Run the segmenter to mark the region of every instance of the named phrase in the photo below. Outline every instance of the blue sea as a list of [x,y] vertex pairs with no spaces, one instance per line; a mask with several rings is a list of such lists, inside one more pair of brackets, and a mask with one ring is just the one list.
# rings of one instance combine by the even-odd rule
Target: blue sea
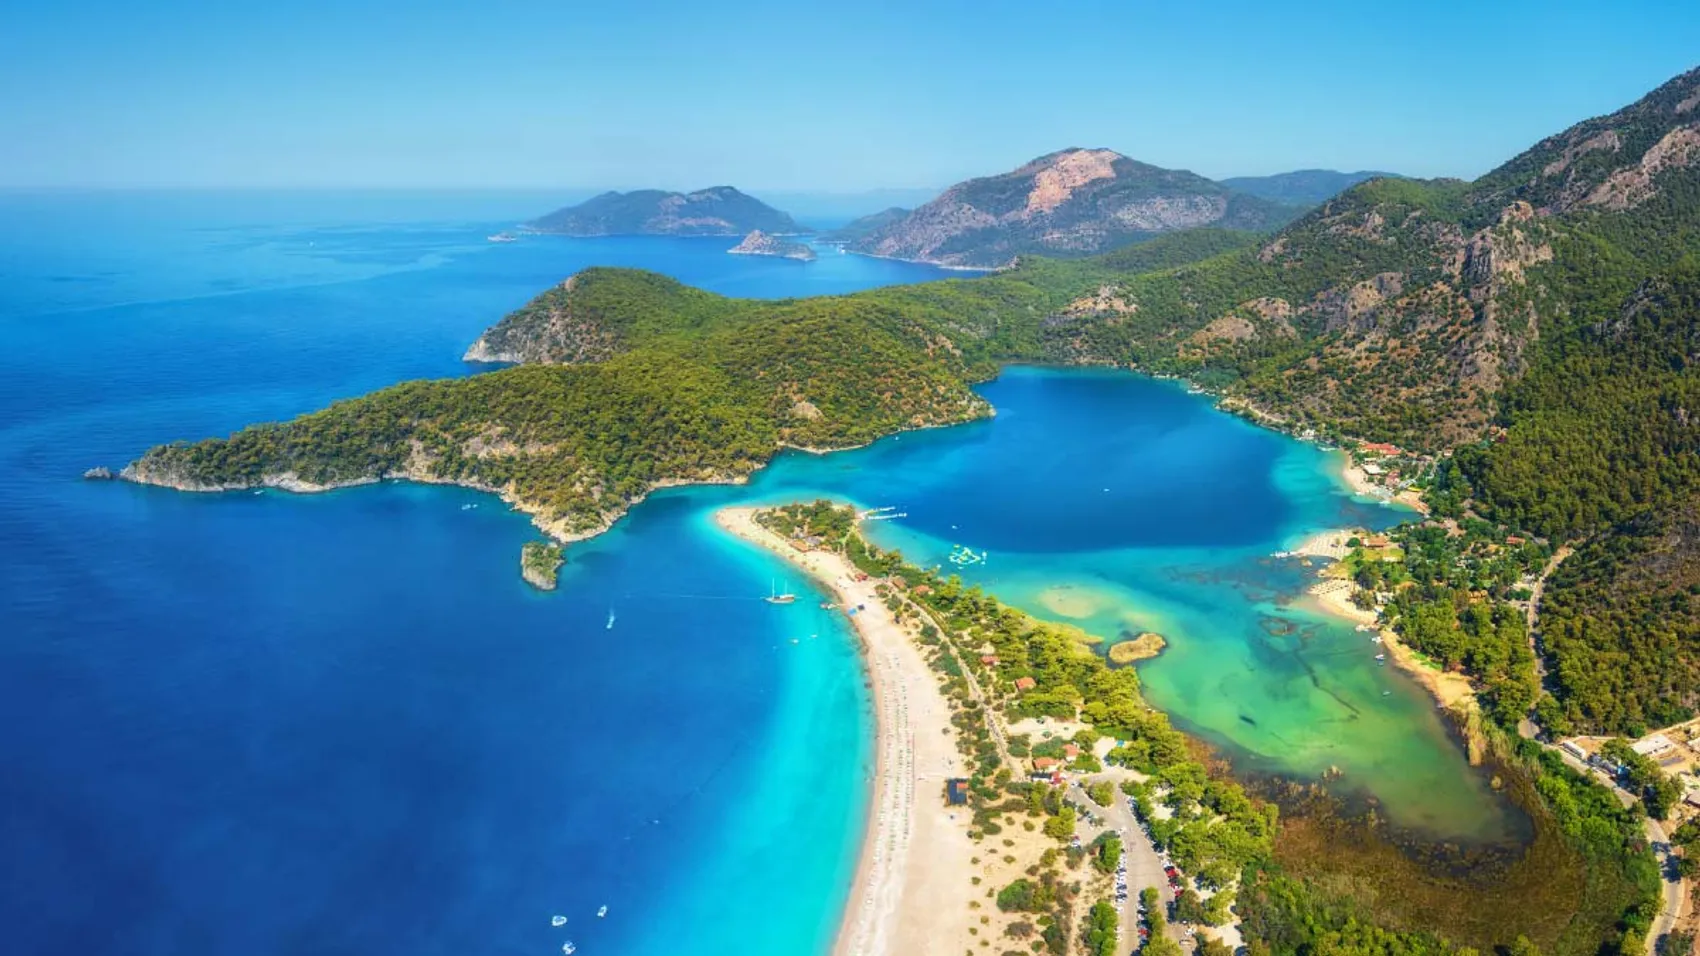
[[572,547],[558,592],[535,593],[518,578],[518,548],[536,532],[491,496],[392,483],[311,497],[272,492],[200,496],[78,478],[91,465],[119,466],[157,442],[227,433],[250,422],[284,418],[405,379],[476,374],[458,358],[484,326],[587,264],[644,266],[724,294],[779,298],[940,278],[928,267],[828,253],[812,264],[725,255],[726,239],[533,239],[496,245],[485,236],[556,204],[547,195],[375,193],[0,193],[0,764],[0,914],[8,952],[170,954],[549,954],[570,938],[585,955],[824,953],[835,930],[859,842],[870,760],[868,704],[849,631],[809,598],[782,609],[758,601],[786,566],[714,531],[709,517],[720,504],[829,494],[907,511],[877,533],[918,560],[937,561],[958,541],[992,553],[966,576],[1036,613],[1098,632],[1163,629],[1172,649],[1141,671],[1153,699],[1243,767],[1311,778],[1333,764],[1404,822],[1450,836],[1495,838],[1506,821],[1414,686],[1371,661],[1358,635],[1293,603],[1309,572],[1266,556],[1311,529],[1400,517],[1344,493],[1321,452],[1241,423],[1169,384],[1118,374],[1013,369],[983,390],[1001,411],[996,421],[890,438],[860,451],[821,457],[788,453],[746,487],[677,489],[654,496],[602,538]]

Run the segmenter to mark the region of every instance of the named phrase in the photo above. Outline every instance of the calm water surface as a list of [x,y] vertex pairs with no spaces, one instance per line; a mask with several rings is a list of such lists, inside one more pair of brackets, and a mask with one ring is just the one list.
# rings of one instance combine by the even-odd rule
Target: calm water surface
[[880,534],[920,560],[935,561],[957,540],[994,553],[971,577],[1030,610],[1104,633],[1147,627],[1170,634],[1174,646],[1143,672],[1153,699],[1247,765],[1310,776],[1335,763],[1403,820],[1461,836],[1493,833],[1500,819],[1417,691],[1373,662],[1359,635],[1287,605],[1306,572],[1262,556],[1310,528],[1393,516],[1343,497],[1315,451],[1241,424],[1171,387],[1128,376],[1014,370],[984,390],[1001,410],[996,422],[894,438],[843,456],[786,456],[746,488],[683,489],[654,497],[604,538],[577,547],[557,593],[532,593],[515,572],[528,524],[486,495],[394,484],[306,498],[273,493],[205,497],[75,479],[90,464],[121,464],[155,442],[226,432],[409,378],[470,374],[458,357],[483,326],[586,264],[642,265],[730,295],[801,296],[935,277],[928,268],[831,254],[812,264],[723,255],[724,240],[540,240],[490,245],[483,236],[552,203],[530,195],[0,195],[0,726],[0,910],[12,950],[30,953],[550,953],[572,938],[583,953],[799,953],[828,946],[852,866],[869,759],[866,703],[849,634],[811,601],[776,609],[754,599],[784,567],[714,532],[707,517],[720,504],[828,492],[909,511]]

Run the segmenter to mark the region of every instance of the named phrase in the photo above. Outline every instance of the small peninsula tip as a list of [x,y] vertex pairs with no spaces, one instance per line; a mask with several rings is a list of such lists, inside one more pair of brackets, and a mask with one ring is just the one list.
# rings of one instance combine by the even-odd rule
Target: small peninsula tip
[[558,571],[565,561],[563,550],[560,546],[544,541],[531,541],[523,544],[521,558],[521,572],[525,580],[533,586],[541,590],[553,590],[557,587]]

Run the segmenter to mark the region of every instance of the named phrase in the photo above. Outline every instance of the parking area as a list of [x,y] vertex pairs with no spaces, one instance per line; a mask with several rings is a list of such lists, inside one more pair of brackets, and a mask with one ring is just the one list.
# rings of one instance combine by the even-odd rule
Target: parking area
[[[1179,893],[1179,874],[1154,844],[1138,820],[1131,800],[1118,789],[1109,807],[1102,807],[1091,801],[1083,789],[1084,784],[1114,779],[1105,775],[1070,781],[1067,794],[1079,813],[1075,840],[1086,846],[1103,833],[1114,832],[1123,842],[1122,862],[1113,875],[1114,901],[1120,915],[1120,951],[1135,951],[1147,934],[1140,905],[1140,891],[1148,887],[1156,889],[1165,904],[1172,902]],[[1189,929],[1170,923],[1167,935],[1186,946],[1189,941]]]

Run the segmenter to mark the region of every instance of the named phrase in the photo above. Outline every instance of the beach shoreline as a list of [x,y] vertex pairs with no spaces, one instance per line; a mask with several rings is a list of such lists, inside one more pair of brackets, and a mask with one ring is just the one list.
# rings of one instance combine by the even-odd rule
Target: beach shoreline
[[857,580],[857,570],[841,555],[820,550],[798,551],[784,538],[755,522],[756,508],[734,506],[715,511],[714,521],[722,531],[769,551],[805,573],[843,608],[863,608],[851,618],[859,644],[859,656],[870,686],[875,722],[875,768],[861,846],[832,953],[836,956],[901,956],[912,952],[961,950],[972,946],[970,915],[973,844],[942,799],[945,777],[967,775],[952,732],[950,708],[925,657],[876,593],[874,580]]
[[1350,453],[1344,450],[1337,450],[1339,465],[1337,474],[1342,483],[1356,496],[1371,498],[1404,506],[1426,517],[1429,512],[1428,504],[1423,501],[1420,492],[1413,488],[1406,488],[1390,495],[1385,485],[1376,481],[1355,461]]
[[[1381,639],[1381,644],[1390,662],[1422,686],[1444,710],[1471,712],[1478,707],[1475,691],[1468,678],[1462,674],[1436,669],[1420,659],[1415,651],[1403,642],[1395,630],[1382,622],[1379,612],[1357,606],[1350,599],[1357,586],[1342,578],[1330,576],[1329,572],[1334,565],[1330,564],[1317,572],[1318,581],[1307,588],[1304,603],[1319,612],[1358,625],[1371,625]],[[1335,530],[1317,534],[1307,541],[1322,543],[1348,537],[1354,532]],[[1292,553],[1329,557],[1325,546],[1313,551],[1296,551]]]

